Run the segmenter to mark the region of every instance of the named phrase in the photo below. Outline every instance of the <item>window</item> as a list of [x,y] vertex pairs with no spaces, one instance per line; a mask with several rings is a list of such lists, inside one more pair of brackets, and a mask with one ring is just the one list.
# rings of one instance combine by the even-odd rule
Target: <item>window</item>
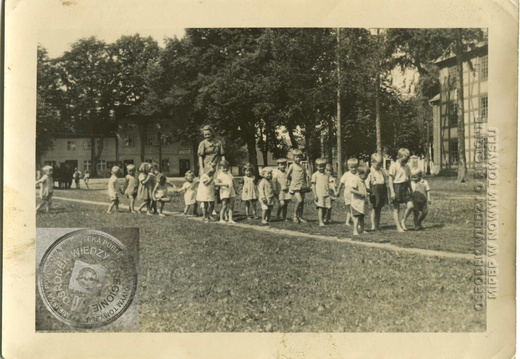
[[169,139],[167,135],[162,133],[158,133],[158,143],[160,140],[160,144],[164,146],[168,145],[169,143]]
[[458,140],[456,139],[452,140],[450,140],[449,145],[449,151],[450,165],[457,165],[458,163]]
[[105,171],[106,171],[107,167],[106,160],[99,160],[97,163],[97,170],[98,172]]
[[91,141],[89,140],[84,140],[83,143],[83,150],[90,150],[91,148]]
[[76,148],[76,146],[75,141],[67,141],[67,150],[75,150]]
[[135,143],[135,138],[133,134],[125,134],[124,137],[124,147],[134,147]]
[[84,171],[90,171],[91,169],[91,161],[89,160],[84,160],[83,163],[83,167]]
[[459,83],[458,80],[457,67],[455,66],[453,66],[449,68],[449,83],[451,88],[457,88]]
[[449,126],[452,127],[457,127],[458,123],[458,107],[457,103],[450,103],[449,108],[449,112],[448,117],[449,115]]
[[480,118],[482,122],[487,122],[488,116],[488,97],[486,96],[484,96],[480,98]]
[[485,56],[481,58],[480,69],[481,78],[484,80],[488,79],[488,56]]
[[162,159],[161,162],[161,171],[166,174],[168,174],[170,170],[169,165],[169,159]]

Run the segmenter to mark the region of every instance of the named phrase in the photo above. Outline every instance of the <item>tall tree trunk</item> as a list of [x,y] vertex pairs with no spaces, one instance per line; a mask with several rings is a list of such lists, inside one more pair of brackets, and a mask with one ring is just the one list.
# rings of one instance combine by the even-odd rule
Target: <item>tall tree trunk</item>
[[193,140],[192,143],[192,150],[193,170],[194,174],[202,175],[200,172],[198,160],[199,160],[198,153],[198,142],[195,140]]
[[458,152],[459,156],[458,163],[458,176],[457,181],[461,183],[466,182],[467,176],[467,169],[465,145],[465,136],[464,113],[464,98],[463,67],[463,59],[464,51],[462,39],[462,29],[456,29],[456,50],[457,72],[458,81],[457,94],[457,117],[458,121],[457,125],[458,141]]
[[[381,117],[380,102],[380,63],[379,48],[378,51],[378,58],[375,60],[377,61],[376,78],[375,84],[376,88],[375,99],[376,121],[376,145],[377,153],[382,156],[381,128],[381,120],[380,115]],[[378,47],[381,46],[380,42],[380,38],[379,29],[377,29],[377,37]]]
[[248,150],[248,158],[249,162],[253,167],[256,176],[259,177],[258,165],[257,154],[256,138],[254,134],[254,131],[246,131],[249,133],[243,133],[245,134],[247,150]]
[[337,52],[336,56],[337,68],[337,121],[336,126],[337,148],[337,173],[338,179],[342,176],[343,172],[343,161],[342,138],[342,134],[341,111],[341,78],[340,55],[340,28],[337,28]]
[[145,160],[145,149],[147,132],[145,124],[141,124],[140,126],[139,124],[140,142],[140,154],[141,162],[144,162]]
[[294,130],[292,126],[286,125],[289,137],[291,144],[291,148],[296,149],[298,148],[298,144],[294,135]]
[[313,130],[311,125],[307,125],[305,129],[305,134],[304,138],[305,144],[305,151],[307,155],[307,159],[309,167],[311,171],[311,173],[313,173],[314,167],[314,161],[315,159],[313,158],[311,149],[312,141]]
[[333,164],[333,153],[332,136],[334,125],[334,124],[333,120],[330,120],[328,124],[328,136],[326,149],[327,153],[328,161],[332,166]]

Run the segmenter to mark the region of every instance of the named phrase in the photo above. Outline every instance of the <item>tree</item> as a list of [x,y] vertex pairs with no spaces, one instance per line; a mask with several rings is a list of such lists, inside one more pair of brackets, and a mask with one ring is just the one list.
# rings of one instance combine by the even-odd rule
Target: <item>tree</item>
[[[74,133],[87,133],[90,137],[91,159],[91,176],[97,176],[97,165],[103,150],[103,143],[106,136],[115,133],[114,120],[114,94],[117,90],[117,80],[114,62],[105,42],[97,40],[94,36],[86,39],[80,39],[72,45],[72,49],[55,61],[61,78],[62,100],[62,115],[66,117]],[[96,144],[97,137],[100,141]]]

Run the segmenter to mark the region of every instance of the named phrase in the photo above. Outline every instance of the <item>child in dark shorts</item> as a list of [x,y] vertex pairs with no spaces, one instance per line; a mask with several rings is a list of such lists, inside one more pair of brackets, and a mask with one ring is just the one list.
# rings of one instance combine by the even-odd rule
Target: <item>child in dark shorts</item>
[[[391,165],[389,171],[389,181],[390,197],[392,201],[394,222],[395,222],[398,232],[402,232],[407,231],[406,224],[407,219],[413,209],[413,203],[411,199],[411,187],[410,180],[411,174],[410,169],[407,163],[410,157],[410,153],[408,149],[404,148],[399,149],[396,162]],[[400,203],[406,203],[406,208],[402,218],[400,218]]]
[[411,184],[412,194],[411,194],[413,203],[414,221],[415,230],[419,230],[423,229],[422,222],[426,217],[428,213],[428,206],[431,202],[430,193],[430,188],[428,182],[422,178],[423,173],[421,169],[415,167],[411,172]]
[[366,200],[368,196],[366,187],[365,182],[368,176],[369,170],[366,165],[361,165],[358,169],[356,178],[351,181],[350,186],[350,191],[352,195],[350,208],[353,221],[353,235],[357,236],[358,235],[364,233],[364,221]]
[[382,167],[383,161],[382,156],[375,152],[371,157],[371,168],[366,182],[369,192],[369,198],[371,206],[371,220],[372,226],[371,231],[379,230],[381,211],[382,207],[387,203],[388,197],[387,187],[388,181],[388,174]]

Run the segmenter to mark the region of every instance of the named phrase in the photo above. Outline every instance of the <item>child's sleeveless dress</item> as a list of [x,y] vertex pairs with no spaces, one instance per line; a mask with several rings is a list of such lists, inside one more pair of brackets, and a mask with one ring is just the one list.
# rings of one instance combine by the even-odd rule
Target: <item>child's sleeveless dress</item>
[[242,194],[242,200],[245,201],[257,200],[258,199],[258,195],[257,190],[255,183],[255,177],[251,177],[245,176],[243,178],[244,185],[243,183]]
[[138,197],[138,199],[144,200],[148,200],[152,199],[152,193],[154,184],[152,184],[152,179],[149,179],[147,183],[143,185],[142,182],[143,181],[147,178],[147,174],[141,173],[139,175]]

